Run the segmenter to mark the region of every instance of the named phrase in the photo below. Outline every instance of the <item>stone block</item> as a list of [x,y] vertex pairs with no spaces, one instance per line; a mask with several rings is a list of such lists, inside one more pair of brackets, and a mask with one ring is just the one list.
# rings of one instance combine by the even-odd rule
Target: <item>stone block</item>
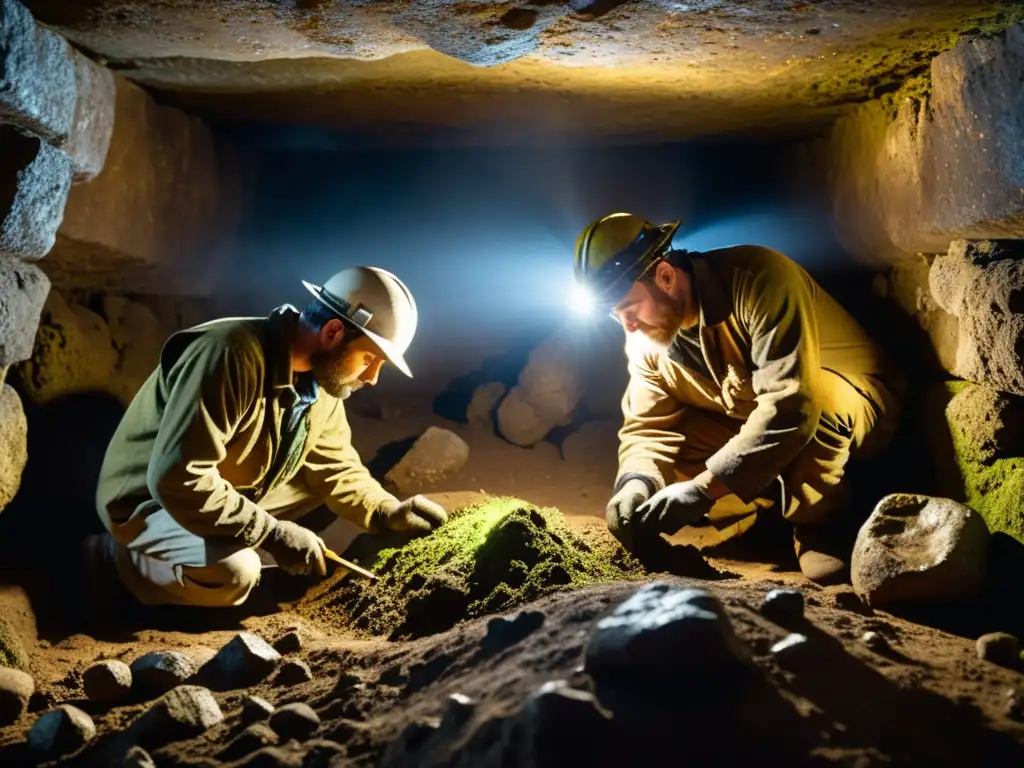
[[923,99],[911,91],[898,92],[893,99],[868,103],[835,123],[831,138],[833,208],[837,235],[845,247],[870,265],[892,265],[913,259],[916,253],[944,253],[953,239],[1024,238],[1024,104],[1018,96],[1024,73],[1024,24],[1018,24],[993,37],[967,37],[931,62],[930,94]]
[[953,243],[947,253],[936,257],[930,266],[929,279],[932,297],[941,308],[958,320],[956,355],[951,374],[1005,392],[1024,394],[1024,268],[1024,243],[1017,241],[958,241]]
[[50,283],[45,274],[35,265],[0,257],[0,368],[27,360],[31,357],[42,311],[50,289]]
[[14,257],[27,260],[39,260],[52,249],[64,212],[72,177],[71,161],[63,152],[35,138],[24,136],[10,126],[0,125],[0,145],[4,149],[0,154],[0,257]]
[[21,485],[21,480],[27,461],[27,422],[20,398],[15,390],[6,384],[0,384],[0,510],[4,509],[14,499]]
[[98,65],[74,50],[72,54],[75,71],[76,94],[74,115],[70,135],[62,148],[71,160],[74,183],[88,182],[97,176],[103,168],[109,148],[114,126],[116,95],[114,74],[106,68]]
[[469,447],[465,441],[452,431],[430,426],[416,441],[411,448],[387,474],[385,479],[403,496],[413,495],[426,486],[439,482],[462,467],[469,458]]
[[68,138],[75,109],[75,69],[72,62],[70,46],[63,38],[37,25],[31,13],[17,0],[0,0],[0,122],[7,123],[56,146],[62,146]]
[[55,246],[47,262],[47,273],[56,286],[170,295],[200,296],[209,292],[227,240],[246,206],[247,169],[226,145],[218,145],[205,123],[180,111],[157,104],[146,91],[114,74],[115,106],[113,130],[102,171],[89,183],[72,186]]

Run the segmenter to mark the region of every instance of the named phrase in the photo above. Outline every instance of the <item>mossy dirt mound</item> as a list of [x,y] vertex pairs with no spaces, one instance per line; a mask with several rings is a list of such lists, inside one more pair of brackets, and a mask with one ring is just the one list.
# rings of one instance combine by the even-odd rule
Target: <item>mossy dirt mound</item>
[[[649,572],[607,534],[581,534],[569,528],[558,510],[536,507],[517,499],[497,498],[453,512],[447,524],[430,535],[393,546],[393,538],[365,536],[360,542],[371,550],[360,553],[358,545],[347,553],[378,574],[375,582],[337,576],[312,589],[294,608],[299,612],[331,625],[393,639],[415,638],[448,630],[460,621],[509,610],[554,591],[591,584],[644,578]],[[689,563],[688,570],[706,570],[692,575],[711,575],[715,573],[695,551],[683,553],[684,548],[672,547]]]

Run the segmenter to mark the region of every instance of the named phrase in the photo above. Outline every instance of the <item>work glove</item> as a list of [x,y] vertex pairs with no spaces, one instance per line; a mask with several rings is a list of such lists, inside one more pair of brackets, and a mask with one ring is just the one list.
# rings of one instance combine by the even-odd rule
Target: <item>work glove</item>
[[714,502],[699,485],[691,480],[677,483],[668,486],[654,495],[636,510],[636,524],[637,534],[649,538],[663,534],[674,534],[685,526],[698,521],[710,511]]
[[447,512],[442,506],[420,495],[416,495],[400,503],[383,507],[375,513],[375,519],[371,530],[409,533],[425,535],[447,522]]
[[627,551],[632,551],[634,544],[635,523],[637,519],[636,510],[649,499],[653,486],[643,480],[634,478],[627,481],[619,491],[613,495],[606,507],[606,522],[609,530]]
[[310,530],[293,522],[279,520],[262,546],[274,559],[277,564],[286,572],[293,575],[307,575],[313,572],[325,577],[327,571],[324,555],[325,545],[321,538]]

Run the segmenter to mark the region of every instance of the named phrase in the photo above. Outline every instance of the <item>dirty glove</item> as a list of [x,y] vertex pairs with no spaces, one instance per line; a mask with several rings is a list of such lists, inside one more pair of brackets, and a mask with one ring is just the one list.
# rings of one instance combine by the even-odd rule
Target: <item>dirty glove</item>
[[270,554],[281,569],[292,575],[307,575],[313,571],[321,576],[326,576],[326,566],[324,556],[325,544],[319,537],[307,528],[290,521],[277,521],[276,525],[261,547]]
[[656,486],[652,480],[635,477],[626,481],[618,491],[611,498],[606,507],[606,522],[609,530],[628,552],[633,550],[634,540],[635,522],[639,519],[636,510],[650,498]]
[[663,533],[671,535],[704,517],[711,509],[714,502],[699,485],[690,480],[673,484],[655,494],[636,511],[637,523],[637,531],[649,538]]
[[384,530],[420,534],[426,534],[439,527],[447,521],[447,513],[443,507],[419,494],[397,504],[383,507],[375,513],[371,530],[378,531]]

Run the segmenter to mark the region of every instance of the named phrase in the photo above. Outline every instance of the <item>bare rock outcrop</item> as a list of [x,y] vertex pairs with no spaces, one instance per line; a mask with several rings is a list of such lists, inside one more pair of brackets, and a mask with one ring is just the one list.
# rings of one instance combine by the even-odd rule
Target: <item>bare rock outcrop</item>
[[416,441],[411,448],[387,474],[385,480],[403,496],[413,495],[423,488],[436,483],[460,469],[469,458],[469,446],[462,438],[449,430],[431,426]]
[[970,508],[948,499],[908,494],[892,494],[881,500],[858,534],[851,559],[851,580],[857,595],[872,607],[893,608],[903,605],[961,601],[976,597],[983,588],[987,563],[987,548],[990,536],[984,520]]
[[66,154],[41,140],[23,135],[10,126],[0,124],[0,145],[4,149],[0,154],[0,257],[11,257],[28,260],[37,260],[48,254],[54,245],[72,182],[72,163]]

